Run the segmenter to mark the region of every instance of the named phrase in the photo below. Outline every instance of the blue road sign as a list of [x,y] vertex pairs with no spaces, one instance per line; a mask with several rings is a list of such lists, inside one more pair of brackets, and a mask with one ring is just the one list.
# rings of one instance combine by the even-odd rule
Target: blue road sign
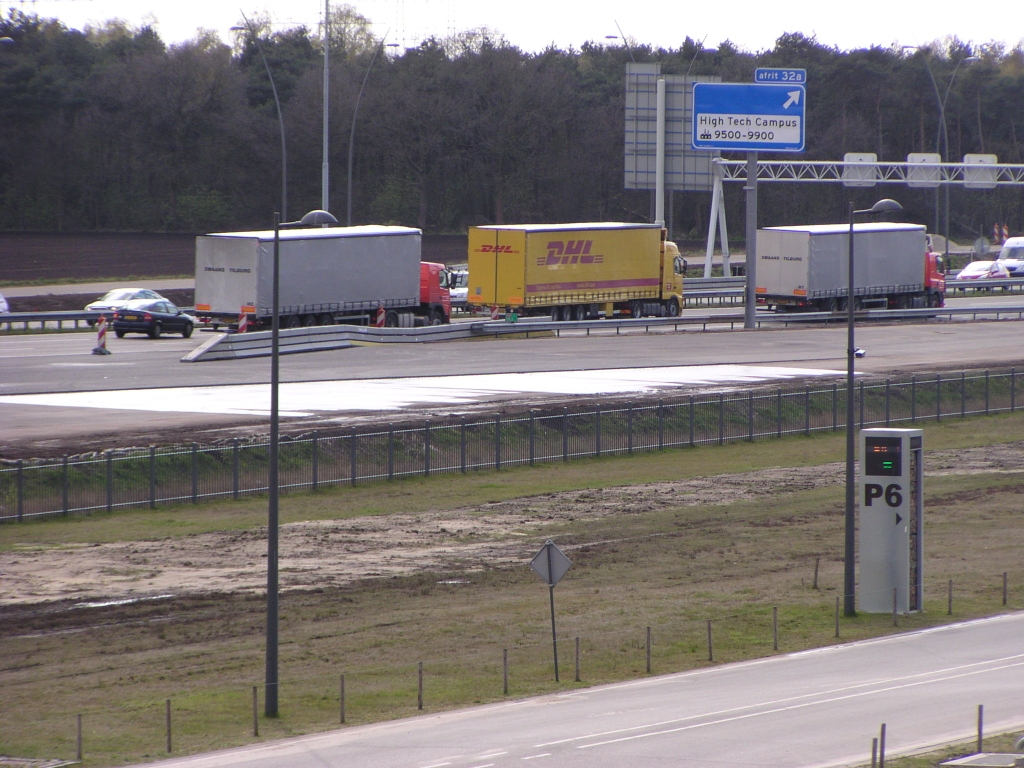
[[695,83],[693,89],[692,145],[696,149],[736,150],[779,152],[803,152],[805,143],[805,109],[806,93],[804,87],[798,84],[763,84]]
[[754,78],[756,83],[763,83],[804,84],[807,80],[806,69],[778,68],[756,68]]

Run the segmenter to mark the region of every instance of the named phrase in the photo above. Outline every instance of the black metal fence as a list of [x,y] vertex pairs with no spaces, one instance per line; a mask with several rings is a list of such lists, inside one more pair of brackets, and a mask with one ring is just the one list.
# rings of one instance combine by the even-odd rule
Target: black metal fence
[[[425,421],[421,425],[281,441],[279,451],[280,489],[315,489],[321,486],[393,480],[404,476],[477,471],[570,459],[771,438],[845,429],[846,385],[833,384],[735,391],[585,410],[569,409],[466,420]],[[97,455],[46,460],[6,462],[0,470],[0,522],[106,511],[256,494],[267,491],[268,441],[246,442],[236,440],[229,446],[111,449]],[[1017,410],[1017,370],[1010,371],[933,374],[897,380],[858,381],[855,408],[859,428]]]

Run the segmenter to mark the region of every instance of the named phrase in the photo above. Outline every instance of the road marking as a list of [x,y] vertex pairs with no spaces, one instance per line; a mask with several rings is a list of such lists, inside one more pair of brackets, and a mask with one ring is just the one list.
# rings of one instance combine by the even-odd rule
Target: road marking
[[488,764],[484,764],[476,766],[472,766],[469,768],[491,768],[496,764],[492,763],[486,763]]
[[[689,725],[642,734],[636,734],[578,746],[577,749],[585,749],[617,743],[690,730],[784,712],[872,695],[936,683],[1024,666],[1024,660],[988,670],[977,670],[935,679],[915,681],[874,690],[857,692],[841,696],[775,708],[763,711],[723,718],[708,722]],[[701,716],[694,716],[686,719],[694,719]]]
[[[751,704],[630,727],[610,730],[532,745],[537,748],[596,738],[645,729],[677,724],[700,718],[721,716],[767,706],[774,706],[816,697],[875,686],[909,681],[928,676],[941,675],[1024,658],[1024,653],[1011,656],[897,677],[883,679]],[[891,688],[854,694],[849,697],[933,682],[986,672],[992,670],[981,669],[940,679],[909,682],[905,686],[896,685]],[[826,703],[848,697],[838,697],[820,702],[811,702],[791,707],[796,708],[815,703]],[[1022,665],[1024,661],[1012,664],[1008,664],[1006,668]],[[774,711],[784,711],[784,707]]]
[[504,755],[509,753],[506,751],[501,751],[497,752],[489,753],[480,755],[473,759],[487,759]]
[[529,760],[536,759],[549,756],[553,753],[542,753],[540,754],[528,756],[525,756],[520,759],[524,760]]
[[424,768],[441,768],[444,766],[448,766],[452,764],[451,762],[440,762],[442,763],[437,763],[421,767]]

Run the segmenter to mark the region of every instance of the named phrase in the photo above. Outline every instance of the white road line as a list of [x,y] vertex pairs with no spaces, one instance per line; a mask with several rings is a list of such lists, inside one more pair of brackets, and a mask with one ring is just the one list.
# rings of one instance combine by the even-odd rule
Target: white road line
[[[919,678],[973,670],[978,667],[1024,659],[1024,654],[1017,655],[902,676],[882,679],[762,702],[635,726],[605,731],[532,745],[538,748],[585,740],[645,729],[680,723],[700,718],[721,716],[758,708],[783,704],[875,686],[907,682],[903,688],[935,681],[925,680],[911,683]],[[954,675],[936,681],[990,671],[983,669],[960,675]],[[1024,662],[1006,665],[1012,667]],[[897,686],[883,690],[890,690],[902,686]],[[840,700],[845,697],[839,697],[831,700]],[[784,711],[785,707],[774,711]]]
[[586,749],[661,735],[664,735],[763,716],[852,699],[941,682],[1024,666],[1023,661],[988,670],[978,670],[931,680],[925,680],[892,686],[875,690],[866,691],[809,702],[741,715],[659,731],[628,736],[577,746],[576,749]]
[[497,752],[489,753],[480,755],[472,759],[487,759],[496,757],[508,754],[508,751],[501,751]]
[[528,756],[525,756],[520,759],[524,760],[531,760],[549,756],[553,753],[542,753],[540,754]]
[[452,764],[451,762],[440,762],[442,763],[437,763],[421,767],[424,768],[443,768],[444,766],[448,766]]

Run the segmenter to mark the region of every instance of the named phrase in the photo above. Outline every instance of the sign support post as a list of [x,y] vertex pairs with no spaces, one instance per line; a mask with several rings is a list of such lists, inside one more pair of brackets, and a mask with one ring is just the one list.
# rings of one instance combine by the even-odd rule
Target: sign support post
[[554,600],[554,588],[571,566],[571,562],[559,548],[549,539],[530,562],[530,566],[534,571],[549,587],[555,680],[559,682],[559,675]]
[[747,174],[745,187],[746,199],[746,272],[745,302],[744,311],[744,329],[752,329],[756,327],[756,267],[757,207],[757,183],[758,153],[750,150],[747,154]]

